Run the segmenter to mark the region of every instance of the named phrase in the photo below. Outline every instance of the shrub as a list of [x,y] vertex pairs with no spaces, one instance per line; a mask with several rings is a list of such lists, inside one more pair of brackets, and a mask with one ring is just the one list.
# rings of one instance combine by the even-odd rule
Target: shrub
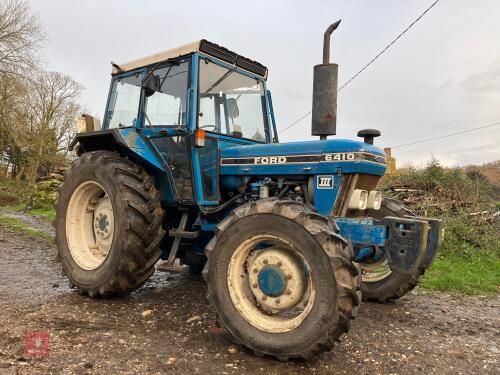
[[58,187],[63,181],[63,176],[58,174],[52,174],[50,177],[44,180],[37,183],[33,191],[30,195],[27,201],[27,209],[33,210],[34,209],[41,209],[45,210],[52,209],[56,200],[58,196]]
[[498,188],[494,185],[478,170],[442,167],[437,160],[432,160],[426,168],[420,169],[411,167],[400,169],[395,174],[384,176],[381,183],[381,188],[385,194],[400,200],[407,204],[411,210],[420,216],[436,217],[444,221],[445,236],[440,251],[441,255],[451,254],[469,257],[483,253],[490,253],[500,256],[500,218],[495,215],[499,207]]

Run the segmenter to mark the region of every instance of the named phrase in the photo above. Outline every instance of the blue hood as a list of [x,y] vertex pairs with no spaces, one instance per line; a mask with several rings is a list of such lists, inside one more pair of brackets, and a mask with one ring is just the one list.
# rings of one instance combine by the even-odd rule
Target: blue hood
[[334,139],[322,141],[310,141],[283,143],[244,145],[222,147],[220,151],[222,175],[253,175],[302,174],[339,173],[339,167],[342,173],[365,173],[379,175],[384,175],[386,167],[386,158],[382,149],[366,143],[351,140]]
[[236,158],[254,156],[261,156],[288,155],[302,155],[328,153],[343,152],[358,152],[363,151],[386,157],[383,150],[379,148],[369,144],[357,141],[337,139],[322,141],[307,141],[284,143],[259,144],[235,146],[225,147],[221,149],[221,158]]

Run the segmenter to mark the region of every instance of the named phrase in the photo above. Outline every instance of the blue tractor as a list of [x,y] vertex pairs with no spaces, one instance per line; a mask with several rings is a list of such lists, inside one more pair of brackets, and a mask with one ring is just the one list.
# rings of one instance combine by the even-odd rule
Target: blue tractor
[[78,133],[71,146],[79,156],[66,173],[56,205],[56,239],[63,268],[74,288],[91,297],[106,297],[128,293],[143,285],[162,261],[162,267],[189,267],[192,273],[202,273],[207,283],[208,299],[217,311],[217,321],[241,343],[259,355],[270,355],[282,359],[310,356],[330,348],[348,331],[363,298],[382,302],[400,297],[411,290],[435,256],[440,240],[440,221],[416,217],[399,202],[382,197],[376,186],[386,170],[386,155],[372,141],[381,133],[372,129],[359,131],[363,141],[326,139],[336,133],[336,104],[338,65],[329,63],[330,36],[338,22],[328,28],[324,37],[323,63],[314,67],[312,133],[320,140],[279,144],[270,92],[266,85],[268,70],[262,64],[205,40],[123,64],[114,64],[102,130]]

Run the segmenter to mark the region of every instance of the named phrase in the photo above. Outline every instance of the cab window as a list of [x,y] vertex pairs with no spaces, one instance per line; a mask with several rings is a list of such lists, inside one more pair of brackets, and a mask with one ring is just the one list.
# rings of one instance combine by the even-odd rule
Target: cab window
[[203,58],[200,62],[199,75],[199,86],[198,127],[207,131],[224,134],[241,138],[246,138],[261,142],[269,141],[265,95],[263,83],[259,80],[239,73],[234,68],[230,69],[215,64]]
[[171,125],[186,125],[187,117],[186,113],[187,109],[187,94],[189,79],[189,62],[185,61],[179,63],[166,65],[158,68],[149,74],[157,75],[159,79],[159,90],[155,92],[152,96],[145,98],[144,111],[144,122],[145,126]]
[[104,128],[113,128],[135,126],[138,112],[141,93],[142,74],[136,74],[124,77],[118,77],[114,79],[111,90],[108,107],[105,116]]

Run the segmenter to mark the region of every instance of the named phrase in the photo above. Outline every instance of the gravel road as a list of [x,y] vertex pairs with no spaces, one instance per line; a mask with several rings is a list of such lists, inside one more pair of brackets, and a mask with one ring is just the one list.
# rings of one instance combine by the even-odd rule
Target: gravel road
[[[417,291],[391,304],[363,304],[351,331],[335,349],[309,362],[299,361],[280,362],[270,358],[259,358],[232,344],[230,335],[215,324],[215,313],[205,300],[206,290],[204,282],[188,275],[176,275],[158,272],[146,285],[126,298],[106,300],[84,298],[69,288],[66,278],[61,275],[61,267],[55,260],[55,248],[45,241],[19,234],[0,224],[0,374],[119,374],[123,373],[152,374],[426,374],[500,374],[499,297],[456,297],[444,294]],[[24,351],[23,334],[30,331],[47,332],[50,338],[49,352],[46,356],[28,357]]]

